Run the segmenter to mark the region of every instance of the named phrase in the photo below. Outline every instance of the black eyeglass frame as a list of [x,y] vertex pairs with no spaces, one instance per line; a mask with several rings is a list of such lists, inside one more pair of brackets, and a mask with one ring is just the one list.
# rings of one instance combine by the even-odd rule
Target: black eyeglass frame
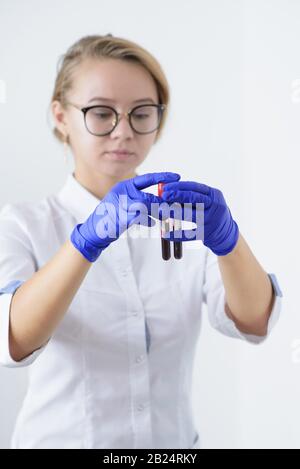
[[[124,114],[127,118],[129,122],[131,129],[138,134],[142,135],[146,135],[155,132],[160,126],[162,120],[163,114],[167,106],[164,104],[142,104],[130,109],[125,113],[118,113],[113,107],[105,105],[95,105],[82,107],[70,102],[65,103],[71,105],[82,112],[84,116],[84,123],[86,128],[89,133],[95,136],[105,136],[110,134],[115,129],[118,124],[120,120],[120,116]],[[115,123],[113,127],[110,131],[103,134],[95,133],[91,132],[87,126],[86,117],[87,112],[91,109],[98,108],[100,107],[108,109],[114,112],[115,116],[116,116]],[[140,132],[135,129],[132,124],[131,120],[131,116],[133,112],[137,109],[145,107],[156,107],[159,111],[159,120],[158,124],[156,128],[148,132]]]

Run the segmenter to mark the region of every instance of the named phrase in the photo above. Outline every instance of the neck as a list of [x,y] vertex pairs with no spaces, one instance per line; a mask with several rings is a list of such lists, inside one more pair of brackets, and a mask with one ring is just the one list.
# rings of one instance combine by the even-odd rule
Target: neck
[[115,184],[123,180],[135,177],[138,174],[134,171],[121,177],[116,177],[108,175],[102,173],[88,174],[78,171],[78,169],[74,169],[73,175],[78,182],[98,199],[103,199],[105,196],[112,188]]

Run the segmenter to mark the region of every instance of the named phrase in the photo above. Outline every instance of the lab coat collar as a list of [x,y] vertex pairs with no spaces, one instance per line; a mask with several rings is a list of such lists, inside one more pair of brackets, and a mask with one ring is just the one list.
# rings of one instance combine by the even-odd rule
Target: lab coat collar
[[74,176],[74,172],[68,174],[65,183],[61,189],[58,194],[59,199],[62,205],[77,219],[78,223],[84,222],[87,218],[94,210],[99,203],[101,199],[99,199],[90,192],[77,181]]
[[[78,223],[84,222],[88,217],[95,209],[99,203],[103,199],[99,199],[90,192],[84,187],[76,180],[73,172],[68,174],[65,183],[59,192],[58,195],[60,202],[76,219]],[[150,186],[145,190],[149,193],[156,195],[156,186]]]

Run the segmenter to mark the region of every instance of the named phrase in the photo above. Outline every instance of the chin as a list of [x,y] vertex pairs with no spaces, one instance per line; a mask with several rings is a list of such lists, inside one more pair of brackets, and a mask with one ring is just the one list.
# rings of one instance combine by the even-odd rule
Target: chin
[[127,165],[120,166],[122,165],[106,165],[100,169],[100,172],[104,173],[113,178],[118,179],[123,179],[132,177],[133,174],[135,174],[136,168],[136,166],[132,167],[133,166],[127,167],[125,166]]
[[101,160],[100,163],[101,169],[102,169],[106,172],[118,174],[129,173],[134,173],[137,167],[142,163],[143,159],[135,157],[136,158],[131,158],[127,160],[111,160],[107,161]]

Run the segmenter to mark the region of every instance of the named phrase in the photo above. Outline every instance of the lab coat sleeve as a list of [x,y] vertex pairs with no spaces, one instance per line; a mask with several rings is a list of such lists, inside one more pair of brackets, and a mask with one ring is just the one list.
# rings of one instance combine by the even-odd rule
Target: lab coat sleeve
[[207,306],[208,316],[209,321],[213,328],[227,336],[241,339],[254,344],[260,344],[268,337],[271,331],[278,320],[281,307],[281,293],[277,283],[274,274],[268,274],[272,283],[273,289],[275,293],[275,299],[268,323],[267,332],[266,336],[258,336],[244,333],[239,330],[233,320],[228,317],[225,311],[225,290],[218,263],[217,256],[208,249],[207,248],[206,263],[203,290],[203,299]]
[[20,217],[20,207],[16,208],[13,204],[6,204],[0,211],[0,365],[11,367],[23,367],[31,364],[41,352],[44,347],[37,350],[18,362],[11,357],[9,349],[9,329],[10,307],[13,296],[16,290],[20,287],[22,283],[29,279],[37,269],[28,235],[25,226]]

